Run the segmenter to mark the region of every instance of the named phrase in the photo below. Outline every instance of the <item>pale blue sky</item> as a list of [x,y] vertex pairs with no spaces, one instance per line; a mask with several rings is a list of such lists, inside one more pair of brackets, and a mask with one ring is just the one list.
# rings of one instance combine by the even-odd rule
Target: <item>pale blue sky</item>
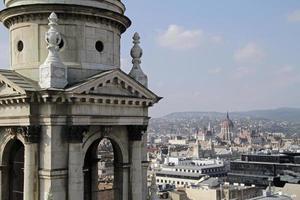
[[[125,0],[124,2],[127,8],[126,15],[131,18],[133,24],[123,36],[122,41],[122,56],[123,70],[128,72],[131,66],[129,53],[131,46],[131,37],[136,30],[142,37],[141,42],[144,52],[142,67],[149,78],[149,87],[159,95],[165,98],[151,110],[151,116],[160,116],[177,111],[237,111],[255,109],[283,107],[300,107],[300,10],[300,0],[228,0],[224,1],[216,0],[190,0],[186,1],[174,0]],[[0,52],[1,66],[8,66],[7,31],[2,25],[0,29]]]

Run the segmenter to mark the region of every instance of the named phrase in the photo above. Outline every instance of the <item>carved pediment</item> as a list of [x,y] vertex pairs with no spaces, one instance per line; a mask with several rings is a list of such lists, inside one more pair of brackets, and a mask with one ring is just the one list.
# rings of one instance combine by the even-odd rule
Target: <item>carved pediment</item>
[[111,83],[101,87],[96,87],[96,89],[91,90],[90,89],[89,94],[102,95],[113,95],[111,96],[118,95],[125,96],[138,97],[137,95],[133,94],[128,90],[126,88],[122,88],[120,85]]
[[9,96],[22,95],[26,94],[26,91],[35,91],[36,89],[36,87],[33,82],[22,76],[16,72],[11,70],[0,70],[0,97],[5,97]]
[[110,70],[112,71],[107,71],[96,75],[79,84],[78,84],[67,89],[67,91],[77,94],[100,95],[113,96],[117,96],[130,97],[139,98],[150,99],[157,102],[160,98],[151,91],[139,83],[120,70]]
[[18,92],[12,87],[4,82],[0,82],[0,96],[7,96],[21,94]]

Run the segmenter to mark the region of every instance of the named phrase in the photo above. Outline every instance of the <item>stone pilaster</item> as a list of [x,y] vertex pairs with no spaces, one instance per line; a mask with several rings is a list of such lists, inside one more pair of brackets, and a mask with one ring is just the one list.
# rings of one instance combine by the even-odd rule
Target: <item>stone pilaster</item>
[[[98,162],[92,162],[91,171],[91,193],[92,191],[91,198],[92,196],[91,200],[98,200]],[[93,159],[97,159],[96,157],[97,155],[95,154]]]
[[142,161],[141,159],[142,165],[142,175],[143,183],[147,183],[145,184],[143,184],[143,189],[142,187],[143,193],[143,200],[146,200],[147,198],[148,191],[147,180],[147,173],[149,165],[147,154],[147,135],[146,131],[143,135],[142,140],[142,147],[141,145],[142,151]]
[[25,153],[24,172],[24,200],[38,200],[38,143],[31,143],[27,142],[25,145]]
[[83,197],[84,185],[84,178],[83,174],[82,165],[84,158],[84,156],[82,150],[82,144],[83,134],[88,131],[88,126],[70,126],[67,130],[67,140],[69,143],[69,156],[68,183],[69,187],[68,189],[69,193],[68,198],[70,200],[81,200],[85,197]]
[[114,175],[115,173],[114,181],[114,185],[115,191],[114,195],[115,199],[122,200],[127,200],[129,199],[129,195],[128,191],[129,187],[129,180],[130,168],[130,164],[128,163],[119,163],[114,166]]
[[1,173],[0,182],[1,180],[0,196],[0,200],[8,200],[8,196],[7,191],[9,191],[9,185],[7,184],[9,181],[9,167],[6,165],[1,165],[0,167]]
[[142,164],[141,162],[142,158],[142,139],[143,133],[147,130],[147,126],[128,126],[128,136],[130,141],[131,171],[130,169],[131,191],[131,199],[134,200],[142,200],[144,195],[143,190],[144,184],[147,184],[147,182],[143,181]]
[[49,125],[47,126],[43,126],[41,132],[41,141],[39,147],[40,157],[40,164],[39,177],[40,185],[39,183],[40,190],[39,199],[51,199],[55,200],[57,199],[66,200],[68,193],[68,167],[69,163],[68,154],[69,148],[64,136],[67,134],[65,126],[59,126]]

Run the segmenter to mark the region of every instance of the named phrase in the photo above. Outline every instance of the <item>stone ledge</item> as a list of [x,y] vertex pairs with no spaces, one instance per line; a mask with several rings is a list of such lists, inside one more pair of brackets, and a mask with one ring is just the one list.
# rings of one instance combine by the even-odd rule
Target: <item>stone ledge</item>
[[55,169],[51,170],[45,169],[40,169],[39,172],[39,177],[45,179],[59,179],[66,178],[68,175],[68,169]]

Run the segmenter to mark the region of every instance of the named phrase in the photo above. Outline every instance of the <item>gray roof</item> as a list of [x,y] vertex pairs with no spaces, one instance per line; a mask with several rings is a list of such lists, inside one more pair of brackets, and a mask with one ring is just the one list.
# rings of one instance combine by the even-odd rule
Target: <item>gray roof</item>
[[200,183],[200,186],[207,186],[211,188],[220,186],[220,180],[218,178],[214,178],[212,177],[210,178],[209,178],[205,180]]
[[1,69],[0,72],[0,79],[4,79],[2,80],[5,81],[5,79],[26,91],[35,91],[39,89],[38,83],[31,80],[27,78],[12,70],[5,70]]
[[166,168],[179,169],[196,170],[207,169],[211,168],[224,167],[224,164],[211,164],[209,165],[204,165],[200,166],[196,165],[181,165],[169,166],[165,165],[162,167]]
[[270,196],[264,196],[256,197],[248,200],[292,200],[292,198],[288,196],[284,195],[272,195]]
[[75,83],[71,84],[67,86],[66,90],[71,90],[76,87],[86,84],[89,82],[97,79],[111,73],[115,71],[116,70],[105,70],[107,71],[102,71],[85,79],[83,79]]

